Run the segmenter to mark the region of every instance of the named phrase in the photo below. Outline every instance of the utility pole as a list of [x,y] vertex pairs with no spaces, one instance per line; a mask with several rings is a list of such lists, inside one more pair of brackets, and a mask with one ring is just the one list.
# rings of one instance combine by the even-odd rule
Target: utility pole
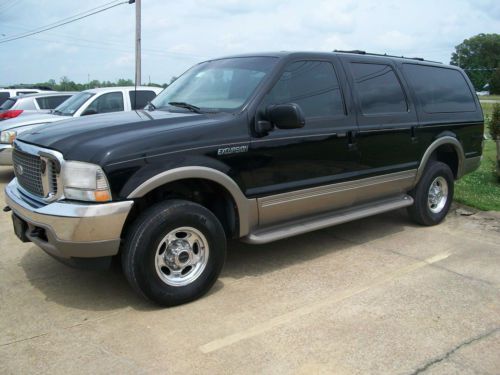
[[136,29],[135,52],[135,85],[141,85],[141,0],[135,0],[136,14]]

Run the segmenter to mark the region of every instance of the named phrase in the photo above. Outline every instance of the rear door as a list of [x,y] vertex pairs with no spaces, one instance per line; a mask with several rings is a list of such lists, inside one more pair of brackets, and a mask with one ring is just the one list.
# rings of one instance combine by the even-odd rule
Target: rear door
[[396,190],[403,192],[413,181],[418,163],[419,146],[417,114],[406,83],[399,72],[398,67],[392,59],[345,57],[342,61],[348,74],[356,110],[359,133],[356,138],[360,153],[360,160],[362,171],[359,177],[382,176],[378,181],[378,187],[369,198],[391,194]]

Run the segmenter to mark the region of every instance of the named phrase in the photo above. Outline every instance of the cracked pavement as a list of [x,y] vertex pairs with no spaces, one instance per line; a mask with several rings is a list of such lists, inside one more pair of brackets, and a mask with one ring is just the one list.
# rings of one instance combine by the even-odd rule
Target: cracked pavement
[[[209,294],[196,302],[170,309],[160,309],[136,297],[117,267],[107,272],[80,271],[62,265],[31,244],[23,244],[12,234],[10,214],[0,213],[0,373],[100,374],[117,373],[175,374],[179,373],[224,374],[496,374],[500,371],[500,214],[479,212],[465,217],[453,211],[442,225],[429,228],[418,227],[409,221],[404,210],[385,214],[261,246],[252,246],[234,242],[230,244],[227,262],[220,279]],[[12,175],[9,168],[0,167],[0,200],[4,201],[3,188]]]

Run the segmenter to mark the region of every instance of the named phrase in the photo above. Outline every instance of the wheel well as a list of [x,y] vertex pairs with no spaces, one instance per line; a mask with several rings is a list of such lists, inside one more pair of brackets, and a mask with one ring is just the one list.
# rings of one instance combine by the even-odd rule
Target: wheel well
[[213,181],[202,179],[184,179],[160,186],[140,198],[134,199],[135,203],[131,211],[128,216],[122,232],[122,239],[129,227],[141,213],[156,203],[169,199],[185,199],[199,204],[210,210],[218,219],[221,223],[224,229],[227,238],[234,238],[238,237],[239,231],[239,218],[236,204],[230,193],[222,186]]
[[433,160],[443,162],[449,166],[456,180],[458,178],[459,160],[457,152],[454,146],[450,144],[445,144],[438,147],[431,155],[430,160]]

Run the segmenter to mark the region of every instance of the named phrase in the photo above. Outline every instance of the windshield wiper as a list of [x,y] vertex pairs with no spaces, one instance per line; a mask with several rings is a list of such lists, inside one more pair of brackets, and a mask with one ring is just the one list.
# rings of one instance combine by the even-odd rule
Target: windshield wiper
[[169,102],[168,104],[172,106],[188,109],[189,110],[196,113],[202,113],[201,109],[198,107],[194,105],[184,102]]

